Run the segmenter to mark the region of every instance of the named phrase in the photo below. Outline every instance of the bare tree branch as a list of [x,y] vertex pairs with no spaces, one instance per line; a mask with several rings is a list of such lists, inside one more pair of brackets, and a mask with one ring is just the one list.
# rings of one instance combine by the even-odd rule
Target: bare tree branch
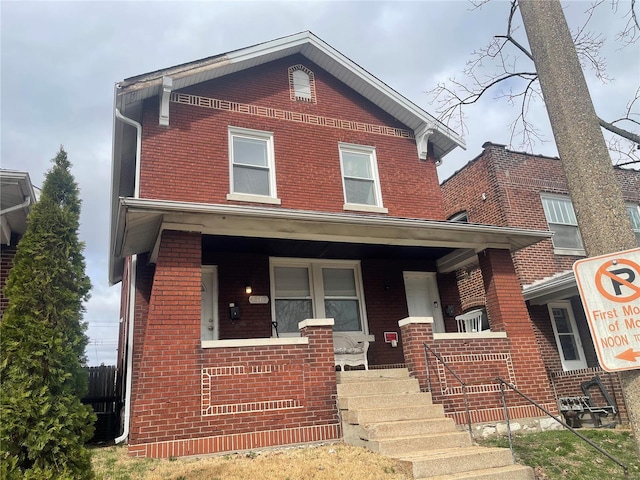
[[[542,98],[537,79],[537,73],[518,67],[519,56],[508,52],[511,45],[529,61],[534,62],[531,53],[514,37],[518,30],[515,20],[518,9],[518,0],[511,0],[505,35],[496,35],[489,44],[473,52],[463,71],[466,81],[459,81],[453,78],[439,84],[428,92],[432,103],[436,103],[440,120],[456,129],[461,129],[463,135],[467,132],[464,107],[476,103],[490,90],[501,84],[508,85],[508,92],[499,91],[494,98],[503,99],[513,106],[520,102],[519,114],[509,126],[511,134],[511,144],[518,137],[520,146],[532,150],[536,143],[545,141],[541,133],[526,117],[532,103]],[[640,152],[637,147],[640,143],[640,135],[621,125],[640,126],[640,115],[633,110],[640,101],[640,86],[634,97],[629,103],[622,118],[609,122],[599,118],[601,127],[615,136],[608,138],[610,148],[625,165],[640,162]],[[601,82],[606,83],[612,80],[607,74],[607,63],[601,52],[605,39],[602,35],[589,30],[589,25],[599,7],[604,4],[606,0],[595,0],[586,10],[587,19],[574,34],[574,42],[583,68],[590,68]],[[640,38],[640,27],[635,10],[638,0],[632,0],[625,17],[629,17],[625,29],[615,38],[626,47]],[[470,0],[474,10],[478,9],[491,0]],[[618,0],[610,0],[615,12],[619,6]]]

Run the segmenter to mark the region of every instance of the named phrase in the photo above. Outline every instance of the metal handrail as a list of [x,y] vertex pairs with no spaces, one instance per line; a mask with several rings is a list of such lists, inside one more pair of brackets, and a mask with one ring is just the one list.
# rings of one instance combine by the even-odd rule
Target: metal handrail
[[589,439],[581,434],[575,429],[564,422],[536,402],[528,396],[519,390],[514,385],[499,377],[495,378],[500,383],[500,388],[507,427],[510,450],[515,463],[515,455],[513,447],[513,443],[509,417],[504,389],[505,385],[540,410],[593,447],[600,453],[608,458],[622,468],[626,479],[629,479],[629,471],[627,466]]
[[432,393],[431,377],[430,375],[428,358],[427,353],[427,349],[431,352],[455,378],[462,386],[463,397],[465,408],[468,428],[472,441],[473,439],[472,426],[469,406],[467,392],[467,385],[447,364],[437,352],[436,352],[424,342],[423,343],[425,360],[425,364],[427,376],[427,381],[429,393]]

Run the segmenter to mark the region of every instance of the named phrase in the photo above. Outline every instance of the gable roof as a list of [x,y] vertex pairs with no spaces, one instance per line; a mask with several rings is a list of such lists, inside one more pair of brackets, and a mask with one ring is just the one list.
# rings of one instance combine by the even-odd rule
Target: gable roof
[[465,142],[459,135],[422,109],[309,31],[305,31],[259,44],[199,60],[128,78],[117,84],[115,105],[125,116],[127,110],[135,109],[138,104],[147,98],[160,95],[163,87],[163,77],[171,77],[174,91],[234,73],[296,54],[301,54],[325,70],[339,80],[416,132],[427,128],[435,130],[429,140],[434,144],[436,157],[442,157],[459,146],[464,148]]
[[[304,56],[409,128],[414,132],[419,152],[426,152],[426,140],[433,145],[435,157],[439,159],[459,146],[464,148],[464,142],[460,136],[415,104],[394,90],[309,31],[295,34],[222,54],[128,78],[115,85],[114,98],[113,155],[112,165],[110,278],[112,282],[119,278],[117,271],[121,271],[122,259],[115,260],[114,253],[117,217],[120,197],[136,197],[137,165],[136,137],[131,120],[140,120],[144,99],[162,95],[167,85],[174,91],[241,71],[296,54]],[[121,115],[130,119],[122,121]]]

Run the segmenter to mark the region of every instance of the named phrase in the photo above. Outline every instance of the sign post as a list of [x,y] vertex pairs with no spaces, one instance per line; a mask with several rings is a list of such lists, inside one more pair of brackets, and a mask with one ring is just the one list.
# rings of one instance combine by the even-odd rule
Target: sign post
[[583,259],[574,263],[573,267],[578,287],[600,364],[604,370],[611,372],[640,369],[640,248],[615,253]]

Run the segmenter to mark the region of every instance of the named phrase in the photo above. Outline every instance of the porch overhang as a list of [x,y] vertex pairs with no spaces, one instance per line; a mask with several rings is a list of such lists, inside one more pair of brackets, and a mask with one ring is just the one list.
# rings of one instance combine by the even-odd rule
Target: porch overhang
[[577,284],[573,271],[569,270],[522,287],[524,299],[532,305],[544,305],[552,301],[564,299],[574,296],[579,295]]
[[157,252],[162,230],[196,231],[206,235],[218,235],[257,238],[336,242],[391,246],[408,246],[440,249],[445,253],[437,259],[436,264],[439,272],[446,273],[477,261],[477,253],[489,248],[506,249],[512,252],[551,236],[551,232],[452,222],[365,215],[319,212],[262,207],[195,203],[129,198],[119,198],[114,247],[110,255],[110,281],[117,284],[122,278],[124,260],[127,256],[143,253],[150,253],[152,262]]

